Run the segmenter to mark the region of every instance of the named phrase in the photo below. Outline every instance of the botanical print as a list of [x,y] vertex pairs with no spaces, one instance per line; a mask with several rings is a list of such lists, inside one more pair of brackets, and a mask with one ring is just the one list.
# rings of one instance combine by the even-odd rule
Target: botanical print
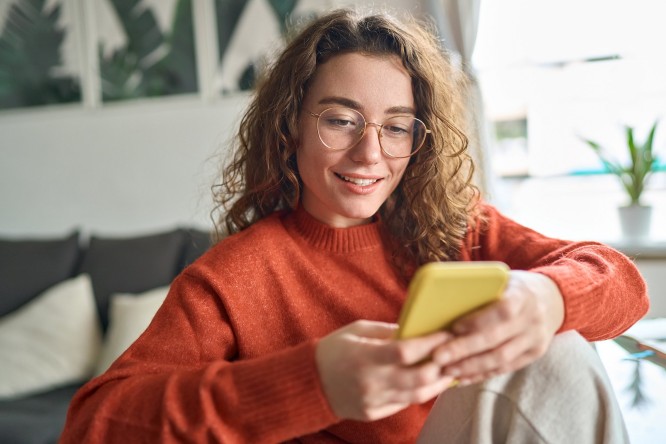
[[[200,0],[0,0],[0,109],[75,102],[99,105],[99,98],[104,103],[140,98],[199,93],[202,89],[198,73],[198,57],[217,58],[199,66],[216,66],[207,89],[223,95],[253,88],[259,72],[289,38],[290,33],[336,2],[313,0],[213,0],[215,20],[195,20],[195,14],[206,14],[205,8],[195,8]],[[214,23],[216,29],[198,33],[196,37],[215,36],[217,41],[204,42],[204,47],[217,47],[217,53],[198,54],[195,42],[195,22],[199,27]],[[93,69],[82,70],[82,59]],[[92,85],[85,89],[87,95],[83,96],[83,85]],[[95,80],[84,76],[99,76]]]
[[[104,101],[109,101],[140,97],[162,96],[196,92],[198,88],[194,35],[192,0],[161,1],[152,5],[147,2],[139,0],[105,0],[103,5],[97,9],[97,19],[103,27],[106,20],[116,24],[117,30],[124,38],[122,44],[111,47],[101,35],[98,49],[99,54],[102,95]],[[158,22],[156,7],[171,13],[171,21],[164,26]]]
[[65,66],[65,55],[75,53],[71,49],[75,43],[71,37],[70,29],[63,24],[63,17],[71,13],[61,1],[33,0],[2,0],[0,4],[0,58],[0,109],[5,109],[63,103],[79,102],[81,98],[81,84],[78,66]]
[[215,0],[218,42],[219,64],[215,80],[215,89],[223,93],[252,89],[256,76],[269,55],[277,50],[286,38],[291,24],[299,18],[293,13],[300,1],[297,0]]

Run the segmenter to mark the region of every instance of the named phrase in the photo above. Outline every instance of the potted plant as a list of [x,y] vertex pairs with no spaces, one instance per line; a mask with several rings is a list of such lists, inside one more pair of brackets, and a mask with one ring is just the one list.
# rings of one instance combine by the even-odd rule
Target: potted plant
[[608,172],[614,174],[620,181],[629,199],[629,204],[619,207],[620,220],[623,234],[628,238],[643,238],[649,233],[652,207],[643,204],[641,197],[651,173],[656,165],[657,158],[653,155],[653,143],[658,121],[654,122],[645,141],[641,144],[635,140],[633,127],[625,126],[626,140],[626,146],[629,156],[629,164],[625,165],[609,156],[600,144],[591,140],[583,139],[592,149],[596,153]]

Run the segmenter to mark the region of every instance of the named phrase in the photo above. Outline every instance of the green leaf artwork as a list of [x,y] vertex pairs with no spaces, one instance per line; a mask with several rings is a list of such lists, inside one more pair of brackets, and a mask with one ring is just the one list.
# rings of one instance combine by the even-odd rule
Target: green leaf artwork
[[0,109],[77,102],[81,100],[81,90],[79,78],[62,73],[62,56],[61,51],[66,32],[58,23],[61,11],[61,3],[56,3],[53,7],[46,8],[46,0],[20,0],[11,4],[6,15],[0,36]]
[[112,101],[140,97],[153,97],[196,92],[198,87],[196,67],[192,4],[192,0],[177,0],[173,22],[166,34],[162,32],[151,9],[144,6],[142,0],[109,0],[124,31],[127,40],[125,45],[107,53],[102,42],[99,46],[103,101]]
[[[146,0],[87,0],[98,6],[105,1],[124,34],[124,44],[112,47],[103,40],[94,43],[97,47],[102,100],[106,103],[142,97],[154,97],[197,92],[199,88],[197,71],[193,8],[193,0],[175,0],[163,6],[173,5],[172,20],[169,26],[160,26],[152,6]],[[0,36],[0,109],[82,101],[81,79],[65,71],[63,64],[63,43],[69,29],[59,22],[64,1],[34,0],[12,0],[4,15]],[[215,0],[219,60],[223,60],[243,13],[247,10],[248,0]],[[279,26],[283,40],[288,38],[298,0],[260,0],[266,2]],[[253,89],[261,63],[248,58],[244,69],[237,80],[238,90]]]
[[[215,5],[218,33],[218,45],[220,61],[224,58],[232,37],[236,29],[237,24],[246,7],[248,0],[216,0]],[[298,4],[298,0],[265,0],[273,13],[276,20],[279,25],[282,38],[286,40],[290,31],[289,24],[294,10]],[[254,88],[259,69],[257,65],[257,60],[249,60],[237,81],[238,89],[242,91]]]
[[215,0],[215,8],[217,24],[218,48],[218,55],[220,60],[222,60],[235,30],[238,22],[249,0]]

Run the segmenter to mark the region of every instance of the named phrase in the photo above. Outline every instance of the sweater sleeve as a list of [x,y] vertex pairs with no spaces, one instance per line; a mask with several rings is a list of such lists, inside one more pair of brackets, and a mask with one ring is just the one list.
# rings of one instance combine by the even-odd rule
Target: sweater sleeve
[[314,357],[316,341],[311,340],[260,357],[235,361],[236,347],[233,332],[220,302],[205,283],[185,274],[174,281],[167,299],[144,334],[118,359],[106,373],[86,384],[73,398],[61,443],[105,443],[126,442],[128,435],[135,442],[277,442],[314,432],[337,422],[322,391]]
[[618,336],[647,313],[649,302],[646,285],[634,263],[622,253],[597,242],[574,242],[551,238],[525,227],[506,217],[491,206],[486,205],[482,208],[485,220],[468,233],[462,259],[469,260],[499,260],[507,263],[510,268],[541,273],[551,278],[558,286],[564,300],[565,316],[560,331],[575,329],[590,341],[608,339]]

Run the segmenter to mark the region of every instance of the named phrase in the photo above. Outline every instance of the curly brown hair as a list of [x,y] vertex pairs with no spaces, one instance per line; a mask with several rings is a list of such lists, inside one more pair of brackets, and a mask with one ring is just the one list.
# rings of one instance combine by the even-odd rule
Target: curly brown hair
[[467,82],[461,71],[455,68],[429,26],[410,18],[402,22],[387,14],[363,15],[349,8],[331,12],[313,21],[290,42],[259,83],[249,107],[241,121],[235,141],[235,156],[223,171],[221,184],[213,188],[219,216],[216,221],[217,229],[232,233],[240,231],[277,210],[297,207],[302,188],[295,160],[299,140],[297,124],[302,101],[317,67],[337,54],[355,52],[372,55],[398,55],[411,78],[418,118],[432,131],[423,148],[412,157],[400,184],[379,210],[380,217],[399,253],[400,261],[413,264],[456,259],[466,231],[474,219],[479,190],[472,182],[474,165],[467,151],[468,139],[460,128],[465,126],[465,110],[462,101]]

